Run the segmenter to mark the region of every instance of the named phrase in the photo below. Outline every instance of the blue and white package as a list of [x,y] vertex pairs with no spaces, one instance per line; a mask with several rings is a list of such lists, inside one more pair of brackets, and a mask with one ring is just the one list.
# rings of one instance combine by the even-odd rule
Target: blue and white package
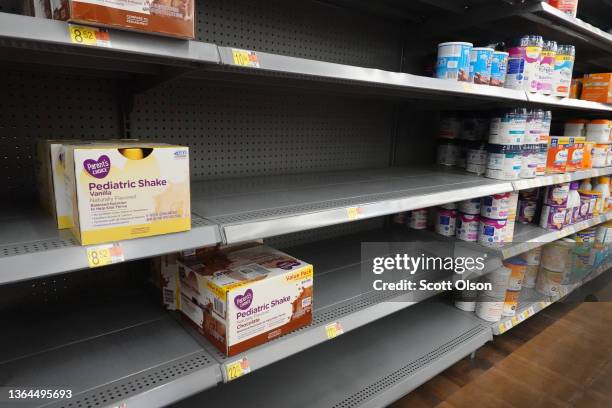
[[491,73],[491,62],[494,50],[493,48],[481,47],[474,47],[470,53],[470,62],[469,81],[478,84],[489,84]]
[[438,54],[436,72],[436,78],[445,79],[468,82],[469,80],[470,52],[473,46],[471,43],[465,42],[446,42],[438,45]]

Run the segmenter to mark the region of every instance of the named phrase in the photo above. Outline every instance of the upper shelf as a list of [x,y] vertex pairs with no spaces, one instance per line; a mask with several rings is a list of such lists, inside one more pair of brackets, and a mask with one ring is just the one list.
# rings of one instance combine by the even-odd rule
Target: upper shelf
[[[72,43],[68,33],[68,25],[63,22],[4,13],[0,13],[0,48],[3,60],[13,60],[30,63],[55,64],[78,68],[87,67],[98,70],[165,75],[171,74],[158,66],[177,66],[186,71],[190,71],[189,76],[213,79],[217,81],[250,81],[260,85],[295,86],[326,91],[337,91],[352,94],[366,94],[415,99],[446,99],[463,98],[503,102],[533,103],[564,108],[602,112],[612,112],[612,106],[593,102],[536,95],[528,95],[523,91],[489,86],[443,80],[423,76],[293,57],[255,51],[258,63],[245,67],[234,60],[233,48],[195,41],[188,41],[126,31],[109,29],[111,47],[85,46]],[[57,54],[67,55],[71,58],[51,58]]]

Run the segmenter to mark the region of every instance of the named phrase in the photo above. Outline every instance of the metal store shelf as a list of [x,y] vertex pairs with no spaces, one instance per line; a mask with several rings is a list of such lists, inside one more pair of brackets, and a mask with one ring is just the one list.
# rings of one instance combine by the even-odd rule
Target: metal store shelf
[[507,245],[500,249],[504,259],[512,257],[529,250],[568,236],[582,230],[602,223],[612,219],[612,212],[608,212],[607,214],[574,224],[561,230],[553,231],[542,228],[533,224],[524,224],[516,223],[513,243]]
[[[194,331],[194,335],[210,353],[222,366],[224,378],[226,377],[225,366],[247,357],[252,371],[258,370],[303,350],[328,341],[325,326],[338,322],[346,333],[410,306],[440,292],[426,291],[404,292],[374,291],[362,277],[362,255],[361,246],[363,242],[398,242],[397,246],[386,246],[377,250],[376,256],[383,256],[403,248],[402,242],[415,242],[418,238],[410,231],[399,233],[395,231],[374,230],[346,236],[341,240],[331,239],[286,249],[286,252],[314,265],[314,279],[315,287],[313,321],[311,325],[235,356],[227,357]],[[446,250],[451,255],[451,248],[442,244],[438,247],[437,242],[422,244],[417,253],[436,254]],[[413,275],[412,280],[426,279],[430,281],[449,279],[451,274],[444,272],[427,271],[429,272]],[[371,268],[368,262],[364,267]]]
[[[129,292],[112,298],[90,299],[79,302],[77,308],[68,304],[60,309],[51,308],[22,311],[6,318],[11,327],[10,335],[0,337],[0,383],[1,387],[21,388],[31,386],[41,388],[72,389],[73,399],[53,403],[49,401],[19,402],[19,407],[46,406],[57,408],[79,407],[84,408],[117,407],[121,402],[132,408],[144,408],[161,407],[216,385],[221,379],[219,367],[213,358],[159,306],[157,299],[153,300],[142,294]],[[12,406],[5,400],[0,402],[0,406]]]
[[527,92],[526,97],[529,102],[563,108],[582,110],[587,110],[597,112],[612,112],[612,105],[596,102],[584,100],[568,98],[561,98],[534,93]]
[[[91,246],[81,246],[67,230],[58,231],[55,222],[51,216],[38,209],[13,209],[3,211],[2,222],[3,226],[0,230],[0,284],[88,268],[87,250]],[[123,250],[126,261],[144,258],[219,243],[221,237],[217,226],[193,214],[192,219],[192,227],[190,231],[122,241],[118,241]]]
[[[282,361],[265,369],[198,395],[177,404],[179,408],[198,407],[205,405],[243,405],[245,401],[255,407],[331,407],[335,408],[362,407],[381,407],[391,403],[492,339],[491,330],[476,319],[442,303],[426,302],[400,312],[331,341]],[[290,390],[290,392],[270,392],[271,385],[277,390]]]
[[220,225],[226,242],[231,243],[268,237],[276,235],[379,216],[497,193],[512,191],[512,183],[480,177],[463,172],[432,167],[428,169],[393,168],[282,176],[271,176],[200,182],[195,183],[192,187],[192,209],[196,214]]
[[557,297],[553,297],[542,295],[532,288],[523,288],[520,295],[519,304],[516,311],[516,315],[512,317],[504,317],[498,322],[491,323],[491,327],[494,335],[500,335],[514,327],[547,307],[551,304],[565,297],[584,284],[597,277],[612,268],[612,262],[606,262],[598,267],[589,275],[585,281],[570,285],[565,285],[561,287],[561,291]]
[[[130,61],[156,63],[164,65],[175,65],[180,62],[187,63],[200,63],[218,64],[220,60],[216,45],[208,43],[178,39],[121,30],[109,29],[111,47],[83,46],[72,43],[68,31],[68,24],[64,22],[5,13],[0,13],[0,47],[12,49],[22,49],[30,52],[33,59],[38,56],[40,64],[47,62],[40,52],[46,52],[77,55],[117,60],[121,64]],[[121,70],[121,66],[117,65],[116,69]]]
[[545,186],[554,184],[575,181],[595,177],[608,175],[612,174],[612,167],[607,167],[603,168],[595,168],[562,174],[539,176],[535,178],[518,180],[512,182],[514,189],[519,190]]

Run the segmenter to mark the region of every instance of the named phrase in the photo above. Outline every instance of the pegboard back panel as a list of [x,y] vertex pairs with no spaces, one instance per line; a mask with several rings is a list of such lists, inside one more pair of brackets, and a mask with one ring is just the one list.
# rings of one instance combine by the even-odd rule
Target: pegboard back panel
[[197,4],[197,39],[223,46],[228,46],[298,57],[344,64],[398,71],[400,66],[401,54],[401,34],[399,22],[391,22],[376,16],[362,14],[350,9],[332,6],[316,1],[256,0],[199,0]]
[[150,91],[136,98],[131,119],[131,136],[190,146],[192,180],[197,180],[262,175],[317,172],[322,171],[388,166],[391,139],[393,132],[393,106],[390,102],[273,91],[250,91],[239,88],[227,88],[202,82],[178,81]]
[[116,138],[120,137],[120,116],[115,82],[109,79],[84,77],[65,74],[9,70],[0,70],[0,151],[0,167],[2,171],[0,183],[3,187],[1,195],[9,195],[19,193],[31,193],[35,191],[34,178],[34,157],[36,140],[40,138],[60,138],[93,139]]
[[0,12],[11,13],[17,13],[19,10],[20,5],[20,1],[27,1],[25,0],[0,0]]

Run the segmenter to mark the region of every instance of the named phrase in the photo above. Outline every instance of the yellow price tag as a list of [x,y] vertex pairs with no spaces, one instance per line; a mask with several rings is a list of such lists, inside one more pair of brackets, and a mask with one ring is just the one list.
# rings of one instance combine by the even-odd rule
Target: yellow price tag
[[526,310],[522,312],[522,317],[525,319],[527,319],[530,315],[529,311],[527,310]]
[[113,244],[107,244],[86,248],[88,264],[90,268],[103,266],[124,261],[124,257],[123,250],[117,242]]
[[342,334],[343,334],[343,328],[340,322],[335,322],[325,326],[325,331],[328,339],[332,339]]
[[258,57],[254,51],[250,51],[238,49],[232,49],[232,58],[235,65],[247,67],[258,68],[260,67]]
[[92,27],[88,27],[69,24],[69,33],[71,42],[77,44],[91,46],[110,47],[110,37],[108,31],[104,29]]
[[357,219],[358,218],[362,216],[363,212],[362,208],[360,207],[351,207],[347,208],[348,219],[351,220]]
[[231,363],[226,364],[226,371],[227,381],[231,381],[244,375],[250,373],[251,369],[250,368],[250,364],[246,356],[241,359],[242,360],[238,360]]
[[463,82],[462,84],[464,92],[472,92],[473,90],[472,84]]
[[499,333],[502,334],[506,331],[505,326],[503,323],[501,324],[499,324],[498,329],[499,329]]
[[516,316],[512,317],[511,320],[513,325],[517,325],[519,322],[519,321]]

